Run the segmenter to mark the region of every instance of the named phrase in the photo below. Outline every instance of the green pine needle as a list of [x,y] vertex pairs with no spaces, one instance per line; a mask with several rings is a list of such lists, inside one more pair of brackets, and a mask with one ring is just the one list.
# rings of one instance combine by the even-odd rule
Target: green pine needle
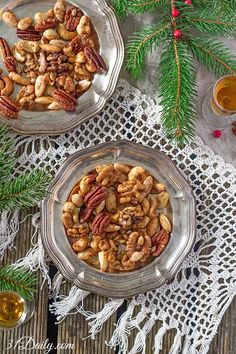
[[124,19],[127,15],[127,5],[129,0],[113,0],[113,5],[116,12],[119,17],[119,18]]
[[128,12],[137,14],[155,10],[160,6],[169,1],[165,0],[136,0],[134,1],[129,1],[127,6]]
[[216,11],[209,13],[209,9],[204,9],[199,9],[191,12],[191,14],[188,10],[186,16],[183,11],[184,20],[188,25],[194,27],[199,31],[214,36],[219,35],[233,37],[236,33],[236,18],[234,21],[224,17],[224,13],[222,13],[220,17],[216,15]]
[[21,295],[24,299],[28,300],[32,300],[34,292],[36,291],[35,287],[37,283],[37,277],[30,272],[20,268],[15,268],[12,266],[7,265],[5,266],[0,266],[0,291],[14,291]]
[[160,24],[151,26],[147,26],[143,27],[140,31],[135,33],[129,38],[127,46],[128,56],[126,66],[131,76],[135,79],[143,77],[145,66],[145,55],[149,52],[156,48],[166,41],[167,38],[171,36],[171,27],[170,23],[162,23]]
[[175,140],[180,147],[187,143],[194,135],[196,113],[195,106],[196,102],[195,101],[197,95],[195,87],[196,87],[196,82],[195,71],[192,58],[189,54],[189,51],[187,45],[181,41],[174,40],[164,46],[161,57],[160,68],[160,74],[159,85],[162,109],[162,118],[161,116],[164,131],[168,139]]
[[5,126],[1,126],[0,129],[0,181],[3,181],[11,177],[16,160],[13,148],[14,143],[12,139],[8,137],[7,132],[7,127]]
[[46,187],[50,180],[50,176],[43,171],[33,171],[26,175],[19,176],[11,181],[0,185],[0,211],[7,209],[11,209],[26,208],[35,205],[42,199],[45,194]]
[[200,37],[194,37],[189,39],[188,43],[193,54],[195,58],[205,66],[208,70],[213,72],[218,77],[228,74],[236,74],[236,57],[221,43],[211,38],[206,38],[202,36]]

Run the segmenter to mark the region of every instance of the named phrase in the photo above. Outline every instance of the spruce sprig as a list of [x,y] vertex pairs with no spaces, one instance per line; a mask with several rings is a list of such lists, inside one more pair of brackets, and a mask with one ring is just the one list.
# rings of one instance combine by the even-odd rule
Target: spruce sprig
[[6,265],[4,266],[0,266],[0,291],[14,291],[21,295],[24,299],[31,300],[32,300],[34,292],[36,291],[35,287],[37,283],[37,279],[36,275],[32,274],[32,273],[21,268],[15,268],[12,266]]
[[164,43],[167,38],[171,36],[171,27],[170,23],[162,23],[157,26],[147,26],[143,27],[140,31],[134,33],[130,38],[127,44],[128,57],[127,58],[126,68],[128,69],[131,76],[135,79],[141,78],[143,76],[145,67],[145,55],[155,49],[163,43]]
[[195,119],[189,120],[189,116],[196,118],[195,106],[196,90],[195,91],[196,81],[195,72],[192,58],[189,54],[188,48],[185,43],[176,40],[168,43],[164,47],[161,55],[160,76],[159,84],[162,109],[162,121],[167,138],[171,139],[176,138],[182,147],[187,141],[187,137],[189,138],[194,137]]
[[12,173],[16,162],[16,158],[14,150],[14,140],[8,136],[8,129],[4,126],[0,126],[0,211],[25,208],[35,205],[42,199],[46,192],[46,188],[51,178],[49,174],[45,171],[36,170],[16,177],[12,177]]
[[[140,29],[129,37],[127,47],[127,60],[126,67],[133,78],[141,79],[145,71],[145,56],[154,49],[161,47],[163,52],[161,56],[160,67],[159,91],[163,110],[162,117],[163,127],[167,137],[175,140],[180,146],[188,142],[194,135],[196,112],[195,105],[196,101],[194,59],[196,59],[216,75],[235,74],[235,56],[221,43],[212,38],[216,35],[234,37],[236,33],[236,0],[192,0],[192,5],[185,4],[184,0],[113,0],[119,17],[129,14],[138,14],[151,11],[157,16],[153,23]],[[175,18],[172,14],[173,9],[179,9],[179,14]],[[180,31],[180,38],[176,39],[175,34],[176,30]],[[177,86],[180,94],[176,95]]]

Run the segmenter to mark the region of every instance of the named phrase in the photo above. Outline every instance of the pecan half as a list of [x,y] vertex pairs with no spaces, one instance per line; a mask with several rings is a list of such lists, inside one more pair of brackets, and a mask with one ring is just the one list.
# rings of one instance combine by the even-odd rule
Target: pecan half
[[96,187],[84,197],[84,201],[88,208],[92,208],[93,209],[97,207],[102,201],[106,199],[107,193],[107,191],[105,187],[101,186],[98,186]]
[[101,71],[102,70],[107,71],[107,67],[102,57],[94,48],[90,47],[85,47],[84,50],[85,55],[89,63],[93,65],[97,68],[97,71]]
[[102,212],[98,214],[97,215],[93,221],[92,226],[92,230],[93,234],[98,235],[100,235],[104,233],[106,229],[110,222],[110,216],[107,214]]
[[75,97],[61,89],[59,89],[53,91],[53,96],[56,102],[60,104],[64,110],[65,109],[67,111],[75,111],[77,103],[77,99]]
[[154,244],[154,252],[151,254],[154,256],[160,256],[161,254],[165,249],[168,243],[170,238],[170,234],[165,231],[163,229],[158,232],[152,237],[152,244]]
[[32,28],[27,28],[29,29],[23,30],[17,29],[17,37],[24,40],[35,41],[36,41],[40,40],[42,36],[41,35],[39,32]]
[[66,30],[71,31],[71,32],[75,31],[78,25],[83,14],[83,12],[77,7],[72,7],[67,9],[65,14],[64,21],[65,26]]
[[21,108],[16,101],[15,101],[9,97],[4,96],[0,96],[0,113],[3,117],[7,118],[16,119],[18,118],[18,113]]
[[67,53],[69,56],[73,54],[75,55],[79,53],[84,47],[83,42],[82,42],[80,37],[78,36],[76,36],[76,37],[72,39],[68,46],[67,46],[64,51],[66,55]]
[[89,220],[93,213],[93,210],[95,209],[87,208],[82,208],[84,207],[80,208],[83,210],[80,213],[80,223],[83,223]]
[[4,63],[5,66],[9,73],[12,72],[17,72],[18,66],[16,60],[13,56],[9,56],[5,58]]
[[39,32],[43,32],[48,29],[53,28],[55,28],[57,26],[58,22],[56,19],[52,18],[49,18],[41,22],[36,24],[35,27],[35,31]]
[[12,53],[10,48],[7,42],[4,38],[0,37],[0,53],[2,57],[3,61],[7,58],[6,57],[12,56]]

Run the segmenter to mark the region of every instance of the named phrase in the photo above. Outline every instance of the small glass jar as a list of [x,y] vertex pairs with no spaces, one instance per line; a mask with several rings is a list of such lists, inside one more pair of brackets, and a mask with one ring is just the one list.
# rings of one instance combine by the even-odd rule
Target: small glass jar
[[16,292],[12,291],[0,291],[0,330],[9,330],[14,329],[21,325],[27,321],[33,316],[35,308],[35,304],[33,299],[30,301],[25,299],[20,295]]
[[[43,245],[50,257],[64,277],[82,289],[113,298],[129,297],[159,287],[174,276],[184,259],[190,251],[195,239],[195,202],[191,188],[171,160],[165,155],[153,149],[124,140],[125,141],[113,141],[79,151],[69,157],[60,168],[48,190],[48,195],[43,201],[41,207],[41,228]],[[165,211],[172,223],[173,227],[169,243],[163,253],[141,269],[124,273],[104,273],[94,268],[76,257],[67,239],[62,221],[63,206],[67,199],[70,192],[79,179],[97,166],[103,164],[115,163],[118,162],[124,163],[134,166],[143,166],[154,177],[166,185],[170,198],[170,205]]]

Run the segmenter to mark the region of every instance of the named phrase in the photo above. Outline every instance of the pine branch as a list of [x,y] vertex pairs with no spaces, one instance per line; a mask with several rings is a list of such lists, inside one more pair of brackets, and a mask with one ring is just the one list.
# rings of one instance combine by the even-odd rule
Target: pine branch
[[49,175],[43,171],[34,171],[28,174],[20,176],[8,183],[4,183],[0,185],[0,211],[8,209],[26,208],[37,204],[41,200],[45,194],[46,187],[50,179]]
[[132,1],[128,2],[128,4],[127,8],[130,13],[137,13],[135,14],[143,13],[148,11],[152,11],[156,9],[160,6],[170,1],[168,0],[134,0],[136,1]]
[[175,140],[179,146],[183,146],[190,139],[194,136],[194,131],[196,114],[195,105],[195,99],[197,95],[195,88],[196,84],[195,72],[193,64],[193,60],[189,53],[187,45],[180,41],[173,40],[173,41],[164,47],[161,57],[160,68],[160,75],[159,85],[162,109],[162,122],[165,133],[168,139]]
[[222,13],[220,17],[216,17],[216,12],[211,10],[211,12],[207,9],[203,8],[203,9],[196,10],[191,12],[191,14],[188,10],[185,16],[183,11],[183,17],[184,22],[200,31],[208,34],[213,36],[218,35],[227,36],[231,37],[236,35],[236,21],[229,21],[226,17],[225,19]]
[[129,0],[113,0],[113,5],[116,12],[118,16],[122,19],[124,19],[127,15],[127,5]]
[[145,55],[150,52],[155,49],[167,40],[167,38],[171,36],[171,23],[163,23],[156,25],[143,27],[140,31],[135,33],[129,38],[127,46],[128,56],[126,66],[130,74],[134,79],[141,78],[144,72],[145,66]]
[[30,272],[23,269],[19,268],[18,269],[8,265],[6,266],[0,266],[0,291],[14,291],[20,294],[23,298],[28,300],[32,300],[33,296],[33,294],[36,290],[35,288],[37,281],[37,280],[36,276],[31,273]]
[[236,74],[236,57],[221,43],[211,38],[206,38],[202,37],[195,37],[188,40],[188,43],[193,54],[195,58],[205,66],[208,70],[213,72],[218,77],[228,74]]
[[0,182],[5,180],[9,178],[12,174],[12,173],[16,160],[13,148],[14,143],[12,139],[7,136],[7,127],[5,126],[0,126]]

